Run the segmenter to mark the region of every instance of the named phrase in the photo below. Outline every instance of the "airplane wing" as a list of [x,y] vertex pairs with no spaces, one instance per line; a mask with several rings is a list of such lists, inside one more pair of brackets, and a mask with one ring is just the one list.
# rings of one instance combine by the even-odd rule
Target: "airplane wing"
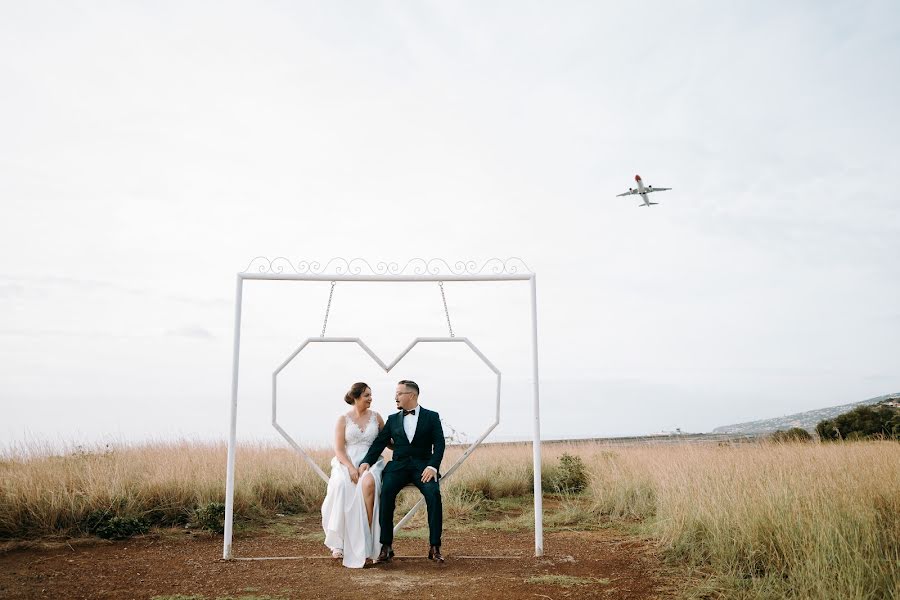
[[619,197],[637,194],[640,192],[636,189],[633,189],[618,195],[615,197]]
[[657,188],[650,186],[644,189],[646,193],[649,193],[661,191],[668,191],[672,189],[673,188]]

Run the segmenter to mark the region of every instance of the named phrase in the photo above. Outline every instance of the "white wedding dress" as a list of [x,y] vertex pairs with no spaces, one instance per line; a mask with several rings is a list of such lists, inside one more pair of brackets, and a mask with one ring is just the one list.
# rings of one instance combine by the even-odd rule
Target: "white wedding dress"
[[[380,528],[378,523],[381,476],[385,463],[381,456],[355,485],[350,478],[348,468],[333,457],[331,463],[331,473],[322,507],[322,525],[325,532],[325,545],[333,551],[340,550],[343,554],[343,565],[352,568],[363,568],[366,558],[375,559],[380,551]],[[376,412],[372,412],[364,430],[345,415],[345,446],[348,457],[358,467],[379,432]],[[362,479],[370,476],[375,479],[375,495],[371,528],[369,524],[361,486]]]

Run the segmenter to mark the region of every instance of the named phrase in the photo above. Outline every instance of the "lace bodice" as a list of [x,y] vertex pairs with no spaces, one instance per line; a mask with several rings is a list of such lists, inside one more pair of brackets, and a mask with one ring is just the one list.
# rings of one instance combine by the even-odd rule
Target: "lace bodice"
[[368,449],[377,436],[378,432],[378,424],[375,411],[371,411],[371,415],[364,429],[361,429],[349,416],[345,415],[345,443],[348,448],[352,446],[364,447]]

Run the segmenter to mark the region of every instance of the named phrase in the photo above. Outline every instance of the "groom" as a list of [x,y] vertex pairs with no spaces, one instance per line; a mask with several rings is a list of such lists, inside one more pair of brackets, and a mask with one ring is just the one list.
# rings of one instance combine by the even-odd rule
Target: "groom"
[[438,482],[440,465],[445,449],[445,441],[438,413],[423,408],[418,405],[419,387],[414,381],[402,380],[397,385],[395,400],[400,412],[390,415],[359,466],[361,475],[377,459],[389,442],[393,439],[393,457],[383,470],[380,513],[379,517],[381,550],[376,562],[389,562],[394,555],[392,547],[393,535],[393,518],[397,495],[410,482],[419,489],[426,501],[430,539],[429,560],[444,562],[441,552],[442,510],[440,490]]

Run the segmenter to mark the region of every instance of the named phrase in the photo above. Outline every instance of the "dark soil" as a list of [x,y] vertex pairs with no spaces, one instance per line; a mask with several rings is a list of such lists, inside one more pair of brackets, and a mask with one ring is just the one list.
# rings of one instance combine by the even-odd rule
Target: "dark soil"
[[62,542],[7,543],[0,553],[0,599],[141,599],[178,597],[211,600],[221,598],[336,599],[373,600],[383,598],[423,599],[442,598],[541,599],[580,598],[630,599],[677,598],[687,582],[666,566],[652,546],[617,529],[546,531],[543,557],[534,557],[534,532],[467,528],[450,529],[444,533],[444,565],[426,560],[427,541],[415,530],[394,541],[398,557],[391,563],[346,570],[323,547],[317,515],[285,517],[265,528],[244,531],[234,537],[234,554],[239,557],[302,556],[292,560],[222,561],[222,535],[184,530],[160,530],[124,541],[81,540]]

